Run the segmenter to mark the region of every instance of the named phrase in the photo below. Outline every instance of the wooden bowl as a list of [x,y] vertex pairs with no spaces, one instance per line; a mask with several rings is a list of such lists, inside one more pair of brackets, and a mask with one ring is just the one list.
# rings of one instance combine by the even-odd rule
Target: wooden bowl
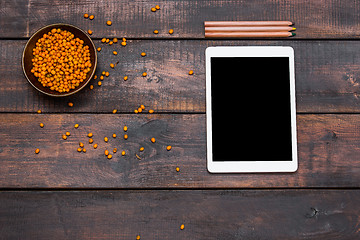
[[[25,46],[22,57],[22,68],[25,75],[29,83],[36,89],[41,92],[50,96],[57,97],[69,96],[79,91],[85,87],[94,75],[96,69],[97,63],[97,55],[95,46],[93,42],[86,32],[75,26],[61,23],[57,23],[46,26],[40,29],[33,34]],[[84,41],[84,45],[89,46],[91,66],[90,70],[87,74],[87,78],[78,86],[74,89],[72,89],[68,92],[62,92],[62,93],[52,90],[48,87],[44,87],[38,80],[31,71],[32,68],[33,50],[37,41],[46,33],[50,32],[54,28],[58,28],[69,31],[76,37]]]

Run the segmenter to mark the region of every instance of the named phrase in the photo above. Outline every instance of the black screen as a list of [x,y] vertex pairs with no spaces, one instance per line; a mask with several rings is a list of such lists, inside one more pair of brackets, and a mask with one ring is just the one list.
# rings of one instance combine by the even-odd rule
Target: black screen
[[290,93],[290,82],[289,61],[289,57],[211,57],[211,64],[212,119],[212,129],[213,161],[292,161],[291,120]]

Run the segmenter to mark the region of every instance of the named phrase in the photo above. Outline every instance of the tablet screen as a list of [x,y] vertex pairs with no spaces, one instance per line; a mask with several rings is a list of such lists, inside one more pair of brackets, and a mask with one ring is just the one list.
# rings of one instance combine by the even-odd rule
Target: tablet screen
[[290,89],[289,57],[211,57],[211,86],[212,108],[212,127],[213,161],[292,161],[292,156]]

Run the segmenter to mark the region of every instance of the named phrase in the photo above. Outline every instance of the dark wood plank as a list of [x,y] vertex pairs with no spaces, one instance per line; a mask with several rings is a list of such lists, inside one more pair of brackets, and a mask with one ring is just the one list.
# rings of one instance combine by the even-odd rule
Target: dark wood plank
[[[237,190],[229,191],[105,191],[55,192],[0,192],[0,233],[3,239],[17,239],[25,237],[32,239],[105,239],[136,239],[137,234],[143,239],[206,239],[210,240],[249,239],[359,239],[360,231],[358,219],[360,212],[358,201],[360,194],[359,190],[281,190],[271,191]],[[180,225],[184,223],[184,229],[180,230]]]
[[[87,30],[91,28],[94,32],[93,37],[116,36],[134,38],[170,37],[175,38],[204,38],[204,21],[215,20],[288,20],[296,23],[296,38],[359,38],[358,30],[359,14],[360,8],[356,1],[350,0],[292,1],[293,0],[277,1],[265,0],[243,1],[214,0],[180,1],[160,0],[155,2],[149,1],[130,1],[122,0],[98,1],[90,0],[72,1],[19,0],[15,1],[2,1],[1,6],[0,25],[2,30],[0,37],[28,37],[39,28],[49,24],[61,22],[73,24]],[[82,17],[84,13],[95,14],[95,19],[91,21]],[[157,3],[162,9],[154,13],[150,11]],[[113,23],[111,28],[104,23],[110,19]],[[174,29],[174,34],[170,36],[168,32],[170,28]],[[152,31],[159,29],[159,34],[155,36]]]
[[[156,41],[152,40],[140,41],[129,40],[126,48],[118,45],[106,46],[95,40],[96,45],[102,47],[99,57],[97,76],[103,71],[110,71],[110,77],[106,78],[101,87],[96,86],[98,79],[91,82],[95,87],[91,92],[88,87],[76,95],[60,99],[46,96],[37,92],[25,79],[20,66],[21,56],[25,41],[2,41],[0,43],[0,50],[2,54],[0,61],[0,112],[36,112],[39,108],[45,112],[98,112],[109,113],[115,108],[122,112],[131,112],[141,104],[145,104],[158,112],[205,112],[205,50],[207,46],[228,45],[265,45],[292,46],[295,51],[296,96],[298,112],[360,112],[359,87],[360,69],[358,63],[360,59],[358,52],[360,42],[356,41],[246,41]],[[109,64],[119,62],[115,69],[110,69]],[[70,109],[66,104],[70,101],[74,102],[74,107]],[[194,76],[188,76],[189,70],[194,70]],[[145,79],[141,74],[145,71],[149,74]],[[117,56],[112,54],[113,49],[119,51]],[[139,56],[142,51],[147,53],[146,57]],[[122,79],[126,74],[129,78],[126,82]],[[233,84],[230,80],[223,84]]]
[[[297,115],[299,170],[295,173],[239,174],[210,174],[206,167],[206,135],[204,114],[166,114],[162,115],[154,114],[139,115],[109,114],[97,115],[89,114],[0,114],[0,188],[7,188],[205,188],[251,188],[298,187],[360,187],[360,179],[359,152],[360,140],[358,128],[360,121],[358,115]],[[244,154],[239,140],[239,149],[228,149],[234,152],[234,158],[241,158]],[[111,150],[116,147],[118,150],[109,161],[104,154],[105,149]],[[88,132],[94,133],[93,141],[99,145],[97,149],[88,144]],[[84,142],[87,153],[78,153],[79,142]],[[128,139],[124,140],[122,127],[128,125]],[[72,135],[63,141],[62,136],[68,130]],[[269,129],[269,142],[275,129]],[[106,135],[110,139],[107,144],[103,140]],[[33,153],[37,147],[41,150],[39,154]],[[168,145],[173,146],[171,151],[165,150]],[[126,150],[126,156],[121,156],[121,150]],[[81,126],[77,129],[73,129],[76,122]],[[144,153],[139,151],[139,147],[145,147]],[[116,139],[111,137],[114,132],[118,135]],[[156,139],[155,143],[149,142],[152,137]],[[44,128],[39,127],[40,122],[44,123]],[[176,172],[176,167],[180,167],[180,172]],[[142,159],[137,159],[136,154]]]

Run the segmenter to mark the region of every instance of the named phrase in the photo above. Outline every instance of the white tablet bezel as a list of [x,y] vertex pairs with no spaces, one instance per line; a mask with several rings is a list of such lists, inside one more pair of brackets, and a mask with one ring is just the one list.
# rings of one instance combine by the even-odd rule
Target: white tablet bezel
[[[219,173],[264,172],[295,172],[298,168],[297,145],[296,122],[295,84],[294,63],[294,51],[292,47],[263,46],[239,47],[224,46],[220,47],[208,47],[206,50],[206,111],[207,145],[207,167],[209,172],[214,173]],[[291,125],[292,147],[292,153],[293,159],[288,161],[259,161],[251,160],[251,155],[249,161],[230,161],[232,162],[213,161],[212,146],[212,125],[211,84],[211,57],[289,57],[290,81],[290,87]]]

